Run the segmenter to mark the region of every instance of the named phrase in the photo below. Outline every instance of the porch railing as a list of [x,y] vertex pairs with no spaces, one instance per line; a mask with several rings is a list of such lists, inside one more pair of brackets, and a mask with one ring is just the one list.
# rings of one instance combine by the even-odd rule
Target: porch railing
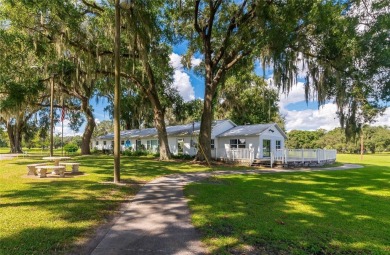
[[239,149],[229,148],[223,149],[217,149],[217,152],[216,157],[233,161],[244,160],[252,162],[254,159],[254,149],[252,148],[244,148]]
[[308,161],[317,161],[318,163],[324,161],[330,160],[334,160],[336,159],[337,151],[335,150],[321,149],[280,149],[275,151],[275,161],[281,161],[285,163],[295,161],[299,161],[303,162]]
[[[283,163],[292,162],[296,161],[297,162],[317,161],[318,163],[329,160],[336,160],[337,150],[319,149],[279,149],[271,152],[270,160],[271,165],[278,161]],[[216,157],[219,158],[235,161],[238,160],[253,162],[254,160],[254,148],[249,149],[245,148],[239,149],[225,148],[221,148],[216,151]]]

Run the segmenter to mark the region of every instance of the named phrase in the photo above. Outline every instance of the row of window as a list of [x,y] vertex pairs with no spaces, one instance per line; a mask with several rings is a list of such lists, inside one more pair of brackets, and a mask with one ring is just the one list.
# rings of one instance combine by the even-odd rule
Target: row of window
[[[148,150],[154,148],[158,148],[159,144],[158,140],[147,140],[147,144],[146,147]],[[136,140],[136,146],[137,148],[141,146],[142,146],[141,141],[142,140]],[[125,145],[125,141],[123,140],[121,140],[121,144],[122,146]],[[99,146],[99,141],[96,141],[95,145]],[[103,141],[103,145],[107,145],[107,141]],[[111,141],[111,145],[115,144],[114,143],[114,141]]]
[[[246,148],[246,139],[230,139],[230,148]],[[147,142],[146,149],[149,150],[154,149],[159,147],[159,143],[158,140],[147,140]],[[281,142],[280,140],[276,140],[276,149],[281,149]],[[212,138],[210,143],[211,145],[211,149],[215,149],[215,140],[213,139]],[[139,148],[141,145],[141,140],[137,140],[136,143],[137,148]],[[126,142],[122,140],[120,145],[124,145],[125,143]],[[194,144],[192,140],[191,141],[191,147],[194,147]],[[107,145],[106,141],[103,141],[103,145]],[[99,145],[99,141],[96,141],[96,145]],[[181,138],[181,142],[184,142],[183,138],[182,140]],[[112,140],[111,145],[113,145],[113,141]]]
[[[103,145],[107,145],[107,141],[103,141]],[[96,141],[95,145],[99,145],[99,141]],[[111,145],[115,144],[114,143],[114,141],[111,141]],[[125,141],[121,141],[121,144],[125,143],[123,142]]]
[[[230,148],[246,148],[246,139],[230,139]],[[281,140],[276,140],[276,149],[281,149]],[[214,139],[211,139],[211,149],[215,149],[215,143]]]

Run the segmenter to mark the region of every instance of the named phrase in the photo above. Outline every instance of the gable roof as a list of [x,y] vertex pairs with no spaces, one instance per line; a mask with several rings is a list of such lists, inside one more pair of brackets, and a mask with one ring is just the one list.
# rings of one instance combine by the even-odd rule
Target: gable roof
[[[170,136],[189,136],[193,134],[198,134],[200,129],[200,122],[193,122],[191,123],[182,125],[168,126],[166,127],[167,135]],[[137,129],[121,131],[120,134],[121,138],[128,138],[126,139],[135,138],[158,137],[157,128],[147,128],[145,129]],[[101,136],[97,137],[97,139],[113,139],[115,134],[111,133]],[[212,127],[213,127],[227,120],[217,120],[212,122]]]
[[237,126],[217,136],[218,137],[222,137],[251,136],[257,136],[270,129],[271,128],[276,128],[282,135],[286,140],[287,138],[286,134],[282,131],[276,123],[269,123],[267,124],[261,124],[247,125],[243,125]]

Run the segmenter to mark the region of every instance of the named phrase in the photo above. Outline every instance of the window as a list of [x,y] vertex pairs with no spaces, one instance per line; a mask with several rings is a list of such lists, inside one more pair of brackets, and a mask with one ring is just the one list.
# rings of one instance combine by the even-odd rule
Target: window
[[246,140],[244,139],[230,139],[230,148],[246,148]]
[[121,143],[121,145],[124,145],[124,140],[122,140]]
[[213,139],[212,138],[210,142],[211,146],[211,149],[215,149],[215,140]]
[[106,141],[103,141],[103,145],[106,145]]
[[178,155],[182,155],[184,152],[184,139],[180,138],[178,138],[177,141]]
[[96,141],[96,145],[99,145],[99,141]]
[[280,140],[276,140],[276,147],[277,151],[279,149],[281,149],[281,141]]
[[159,140],[147,140],[147,150],[152,151],[153,151],[157,150],[159,146],[158,141]]

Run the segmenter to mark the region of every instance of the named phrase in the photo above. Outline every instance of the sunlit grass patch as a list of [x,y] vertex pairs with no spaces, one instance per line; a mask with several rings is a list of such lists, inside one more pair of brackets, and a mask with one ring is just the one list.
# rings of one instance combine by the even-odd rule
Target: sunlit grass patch
[[355,170],[314,172],[267,174],[245,176],[241,175],[218,176],[219,183],[229,183],[229,185],[215,185],[205,182],[192,184],[186,187],[185,192],[190,201],[190,207],[193,214],[192,220],[195,226],[199,228],[204,235],[204,240],[213,254],[235,254],[242,253],[265,254],[390,254],[390,154],[380,155],[365,155],[361,162],[359,156],[349,155],[338,155],[338,160],[342,162],[363,164],[365,168]]
[[186,161],[177,161],[163,162],[150,157],[121,157],[121,180],[127,185],[116,185],[112,184],[113,176],[113,160],[112,156],[99,155],[74,157],[72,161],[80,162],[80,171],[85,174],[66,178],[32,178],[26,176],[27,172],[26,165],[33,163],[42,162],[41,157],[36,155],[0,161],[0,255],[37,254],[60,254],[70,250],[75,242],[80,242],[95,227],[107,221],[111,215],[117,212],[121,203],[128,200],[131,196],[135,195],[143,184],[157,177],[168,174],[207,171],[213,170],[207,167]]

